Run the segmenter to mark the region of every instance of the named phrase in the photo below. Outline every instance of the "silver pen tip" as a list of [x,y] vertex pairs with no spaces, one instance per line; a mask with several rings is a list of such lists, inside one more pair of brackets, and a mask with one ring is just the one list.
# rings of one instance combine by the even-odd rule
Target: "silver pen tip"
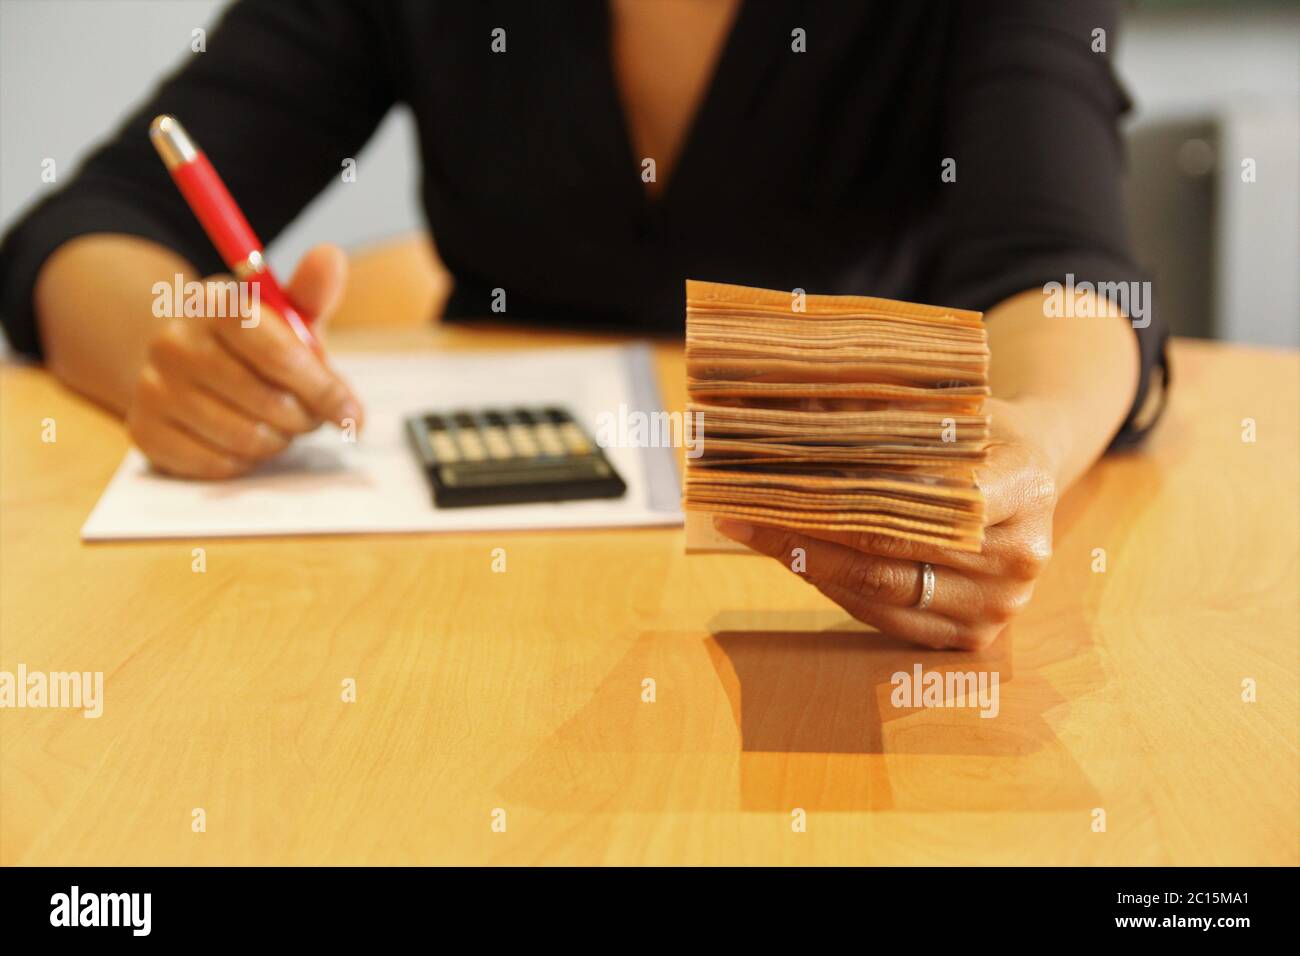
[[178,120],[172,116],[164,114],[154,118],[150,125],[149,135],[154,147],[170,171],[178,166],[192,161],[197,158],[198,150]]

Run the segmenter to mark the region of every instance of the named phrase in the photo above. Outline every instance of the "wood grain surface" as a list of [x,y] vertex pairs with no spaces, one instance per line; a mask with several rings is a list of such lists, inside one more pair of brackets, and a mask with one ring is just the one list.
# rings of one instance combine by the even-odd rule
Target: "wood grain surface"
[[[888,641],[860,626],[775,562],[744,556],[684,556],[680,529],[185,541],[82,545],[77,531],[128,447],[121,425],[30,366],[1,368],[0,669],[103,671],[104,715],[87,720],[76,710],[0,709],[0,864],[510,864],[933,863],[1300,864],[1300,567],[1300,356],[1179,340],[1173,350],[1175,385],[1168,415],[1143,453],[1108,458],[1066,497],[1058,515],[1056,552],[1028,612],[987,653],[931,653]],[[890,704],[890,676],[920,663],[925,670],[996,670],[1001,677],[999,716],[983,720],[975,709],[897,709]],[[439,327],[336,333],[334,349],[523,347],[597,340],[498,328]],[[666,404],[682,408],[684,377],[679,345],[657,346]],[[492,572],[491,550],[506,548],[507,572]],[[194,546],[206,548],[206,573],[191,571]],[[1257,441],[1242,442],[1242,419],[1256,420]],[[45,418],[57,421],[57,442],[40,440]],[[342,701],[343,680],[356,680],[357,701]],[[206,831],[193,832],[193,809],[205,811]],[[645,679],[655,681],[655,702],[642,701]],[[1093,571],[1096,549],[1105,549],[1106,572]],[[1254,681],[1257,700],[1243,702],[1244,680]]]

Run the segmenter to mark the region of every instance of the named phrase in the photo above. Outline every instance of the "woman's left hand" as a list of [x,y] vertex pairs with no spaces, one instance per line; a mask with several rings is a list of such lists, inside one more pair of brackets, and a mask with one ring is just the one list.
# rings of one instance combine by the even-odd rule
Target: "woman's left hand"
[[[992,419],[988,460],[976,470],[986,500],[985,533],[982,551],[975,554],[915,543],[875,533],[797,531],[718,519],[718,531],[792,568],[795,548],[804,549],[803,577],[856,618],[892,636],[935,648],[984,649],[1030,601],[1036,581],[1050,557],[1057,488],[1043,427],[1028,405],[991,399],[985,405]],[[933,567],[935,587],[928,609],[918,610],[925,562]]]

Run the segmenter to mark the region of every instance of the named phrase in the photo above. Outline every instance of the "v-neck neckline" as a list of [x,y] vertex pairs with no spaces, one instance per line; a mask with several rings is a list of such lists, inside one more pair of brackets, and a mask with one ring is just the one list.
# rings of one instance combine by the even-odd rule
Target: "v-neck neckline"
[[602,97],[616,157],[616,175],[620,181],[626,181],[642,220],[659,223],[687,194],[698,167],[706,155],[700,143],[707,144],[728,97],[736,92],[737,79],[743,84],[742,68],[747,57],[762,46],[748,36],[753,17],[754,0],[741,0],[711,70],[702,94],[688,121],[673,164],[672,173],[657,196],[650,195],[641,179],[641,161],[637,159],[631,125],[619,86],[614,57],[610,0],[594,0],[597,7],[598,59],[601,65]]

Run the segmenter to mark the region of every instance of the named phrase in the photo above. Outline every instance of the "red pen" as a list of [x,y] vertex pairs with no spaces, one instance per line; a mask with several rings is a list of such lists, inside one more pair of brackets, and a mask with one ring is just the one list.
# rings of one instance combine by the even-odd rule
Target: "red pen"
[[229,269],[238,280],[248,282],[257,287],[259,299],[277,311],[289,324],[300,339],[319,354],[322,348],[310,328],[312,319],[294,306],[270,270],[263,253],[262,245],[215,169],[174,116],[160,114],[150,124],[150,138],[176,185]]

